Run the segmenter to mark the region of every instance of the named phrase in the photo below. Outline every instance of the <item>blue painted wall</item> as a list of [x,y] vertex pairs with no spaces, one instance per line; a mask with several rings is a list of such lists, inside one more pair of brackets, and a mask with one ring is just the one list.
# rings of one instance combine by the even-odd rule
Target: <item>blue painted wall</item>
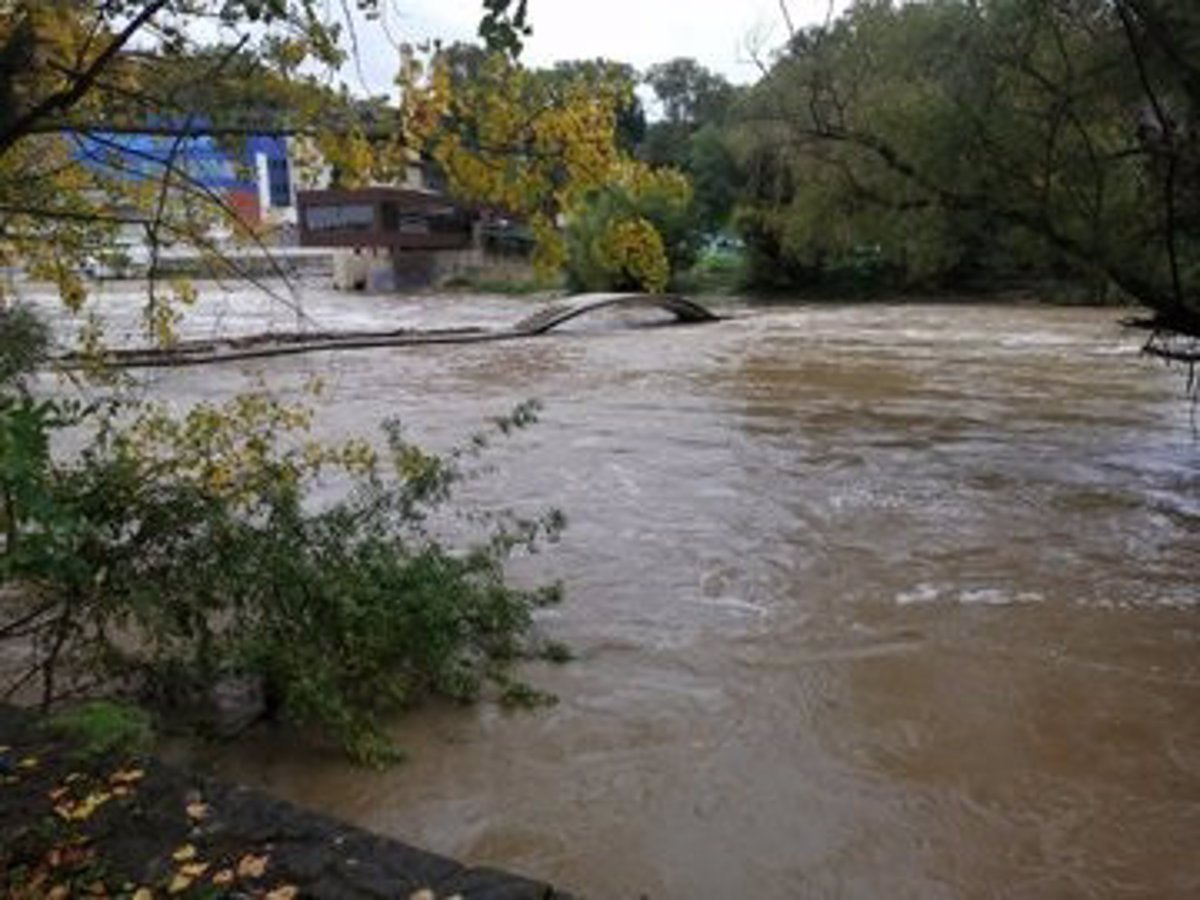
[[272,206],[291,206],[289,168],[285,139],[271,136],[255,136],[235,142],[220,141],[208,135],[198,134],[180,139],[174,135],[136,134],[115,134],[98,132],[93,136],[81,134],[77,136],[78,158],[86,164],[108,175],[136,179],[157,179],[174,153],[174,163],[207,188],[221,192],[258,192],[256,156],[260,152],[267,157]]

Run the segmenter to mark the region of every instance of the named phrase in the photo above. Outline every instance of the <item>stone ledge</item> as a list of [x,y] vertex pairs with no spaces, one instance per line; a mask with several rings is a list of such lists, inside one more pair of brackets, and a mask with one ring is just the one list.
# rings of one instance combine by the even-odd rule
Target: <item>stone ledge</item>
[[[47,872],[46,889],[70,881],[72,869],[48,867],[44,861],[51,846],[77,846],[92,854],[111,896],[147,886],[155,896],[256,897],[284,885],[298,889],[294,896],[346,900],[461,898],[465,900],[570,900],[547,884],[488,868],[474,868],[296,807],[257,791],[193,775],[150,758],[132,768],[127,760],[109,759],[83,766],[73,761],[69,744],[45,733],[31,714],[0,704],[0,792],[0,874],[0,885],[13,897],[16,886],[5,881],[20,867]],[[232,869],[249,853],[269,860],[262,876],[215,889],[210,878],[218,871]],[[75,821],[54,806],[112,792],[115,776],[131,772],[137,776],[120,795],[108,797],[86,816]],[[167,890],[182,864],[172,855],[187,844],[194,848],[195,861],[210,864],[193,885],[172,895]]]

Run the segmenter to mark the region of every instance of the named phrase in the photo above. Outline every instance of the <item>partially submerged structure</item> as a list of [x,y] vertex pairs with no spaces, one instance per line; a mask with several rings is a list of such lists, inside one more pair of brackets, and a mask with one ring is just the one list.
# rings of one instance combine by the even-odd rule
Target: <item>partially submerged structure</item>
[[301,246],[333,248],[335,285],[341,289],[375,290],[429,283],[472,263],[481,252],[476,239],[476,217],[438,193],[410,187],[375,187],[356,189],[330,189],[298,192],[298,233]]
[[409,184],[404,186],[373,186],[354,189],[301,190],[297,193],[299,245],[334,250],[334,286],[346,290],[383,290],[432,284],[456,276],[487,272],[492,275],[525,274],[531,242],[522,227],[480,211],[461,208],[442,193]]

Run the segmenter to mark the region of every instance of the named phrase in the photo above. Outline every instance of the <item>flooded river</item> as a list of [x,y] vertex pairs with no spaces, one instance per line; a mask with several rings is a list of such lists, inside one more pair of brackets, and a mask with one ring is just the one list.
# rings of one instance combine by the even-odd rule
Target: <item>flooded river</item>
[[[152,374],[155,392],[184,401],[228,395],[261,374],[274,385],[292,385],[317,372],[328,384],[317,425],[325,436],[369,432],[379,419],[398,414],[428,445],[445,448],[527,397],[543,400],[541,423],[511,439],[491,458],[496,470],[467,491],[475,503],[561,509],[571,522],[562,544],[514,567],[518,580],[563,579],[567,602],[543,618],[544,628],[576,649],[576,662],[530,669],[531,679],[560,697],[554,708],[509,714],[494,707],[425,709],[394,725],[410,760],[385,772],[366,771],[268,732],[218,752],[208,761],[221,774],[445,854],[536,875],[589,898],[1179,898],[1200,896],[1200,451],[1181,376],[1141,357],[1113,311],[989,306],[873,305],[737,309],[729,322],[682,328],[630,328],[586,319],[544,338],[481,345],[409,347],[297,357]],[[519,320],[529,301],[481,298],[366,299],[308,291],[305,309],[324,326],[491,325]],[[250,329],[265,320],[232,304],[228,320]]]

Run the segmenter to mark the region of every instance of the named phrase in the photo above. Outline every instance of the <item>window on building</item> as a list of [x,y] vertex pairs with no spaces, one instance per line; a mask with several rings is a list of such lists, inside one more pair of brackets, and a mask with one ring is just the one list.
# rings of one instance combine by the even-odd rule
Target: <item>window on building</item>
[[269,157],[267,161],[268,175],[269,201],[272,207],[291,207],[293,202],[291,189],[289,164],[286,157]]
[[381,218],[381,225],[384,231],[394,232],[399,229],[400,216],[396,204],[392,202],[385,202],[380,206]]
[[375,208],[369,204],[338,204],[307,207],[305,211],[305,222],[307,229],[314,232],[327,231],[370,231],[374,226]]

